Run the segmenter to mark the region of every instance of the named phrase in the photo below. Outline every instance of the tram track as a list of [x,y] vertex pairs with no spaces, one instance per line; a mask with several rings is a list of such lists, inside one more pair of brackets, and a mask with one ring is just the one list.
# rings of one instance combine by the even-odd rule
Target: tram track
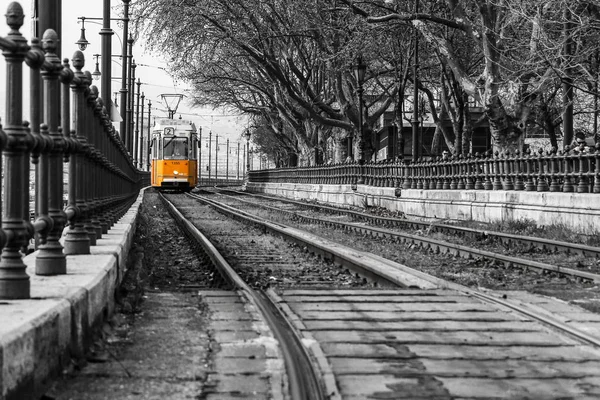
[[215,247],[193,224],[188,221],[174,205],[161,195],[161,199],[176,222],[195,242],[201,246],[223,278],[255,304],[278,340],[284,359],[289,380],[290,395],[292,399],[325,399],[318,377],[306,352],[303,347],[299,338],[291,328],[289,324],[269,298],[260,291],[252,288],[240,277]]
[[228,190],[219,189],[223,194],[228,192],[238,195],[250,196],[294,205],[300,208],[315,210],[323,210],[333,214],[350,216],[357,220],[378,225],[386,225],[403,227],[408,229],[432,232],[438,232],[472,238],[489,238],[500,242],[506,245],[520,243],[526,246],[532,246],[541,250],[556,251],[596,258],[600,258],[600,247],[591,246],[575,243],[571,243],[540,237],[526,236],[484,229],[478,229],[435,222],[429,222],[413,219],[387,217],[346,209],[319,204],[298,201],[277,197],[228,189]]
[[[324,257],[332,259],[337,265],[350,268],[355,271],[379,282],[387,282],[400,287],[427,289],[441,288],[454,290],[472,296],[479,298],[484,301],[506,307],[535,319],[540,322],[562,331],[582,341],[600,347],[600,338],[596,338],[548,316],[540,314],[531,309],[510,302],[490,294],[432,276],[399,264],[390,262],[373,254],[363,254],[360,261],[353,257],[353,251],[337,244],[308,234],[298,234],[297,230],[283,224],[275,224],[262,220],[251,214],[207,198],[189,193],[188,196],[197,199],[238,220],[242,220],[247,223],[258,224],[274,233],[284,236],[287,240],[291,240]],[[394,269],[401,273],[394,275]]]
[[[293,285],[272,286],[260,295],[271,299],[272,305],[290,321],[284,324],[294,326],[295,336],[304,343],[312,343],[306,351],[322,376],[317,378],[330,399],[345,398],[362,390],[370,390],[369,385],[355,386],[363,379],[354,376],[352,371],[367,367],[365,379],[368,383],[371,376],[379,382],[397,379],[385,374],[386,369],[373,368],[370,363],[396,365],[393,358],[386,361],[376,354],[363,354],[370,340],[376,340],[377,346],[408,340],[411,348],[422,348],[426,354],[436,354],[434,348],[441,347],[439,355],[426,356],[424,365],[428,365],[424,376],[437,376],[442,380],[486,379],[486,372],[461,372],[463,368],[445,370],[448,347],[458,346],[466,340],[470,342],[464,355],[470,364],[489,363],[490,350],[510,344],[522,349],[493,363],[508,363],[500,369],[522,362],[532,371],[547,370],[546,363],[556,363],[557,358],[542,355],[527,359],[516,358],[518,353],[545,354],[550,351],[570,355],[561,361],[568,365],[580,363],[595,366],[595,357],[600,358],[600,339],[526,305],[520,304],[492,293],[478,291],[407,268],[401,273],[412,274],[421,282],[429,282],[420,289],[409,288],[388,289],[384,287],[373,290],[372,286],[357,286],[353,289],[322,285],[318,288],[297,288]],[[265,222],[248,212],[240,212],[203,196],[193,196],[193,200],[210,207],[244,222],[253,228],[237,228],[236,232],[253,230],[263,236],[268,231],[281,235],[277,230],[292,232],[298,230],[281,223]],[[314,235],[305,233],[292,239],[301,248],[316,252],[324,258],[329,258],[317,247],[328,248],[327,240],[317,239],[318,247],[309,243],[299,244],[299,240],[315,240]],[[372,274],[383,265],[382,258],[362,253],[362,262],[371,264]],[[177,201],[182,215],[204,206],[192,205],[190,195],[186,195],[187,201]],[[424,383],[419,390],[409,384],[409,391],[439,391],[439,386]],[[574,343],[594,350],[585,356],[573,347]],[[550,386],[565,385],[564,379],[575,375],[567,373]],[[547,377],[532,372],[531,378],[547,382]],[[589,382],[593,374],[583,374],[577,378]],[[556,335],[570,338],[566,341],[550,339]],[[438,398],[453,398],[445,392],[440,392]],[[539,324],[549,330],[538,331],[533,324]],[[485,345],[481,341],[483,333],[491,344]],[[219,239],[229,235],[222,232],[215,235]],[[440,369],[447,372],[429,372],[429,368]],[[351,248],[338,256],[353,254]],[[429,312],[408,312],[412,308]],[[340,244],[330,244],[333,248],[341,249]],[[335,264],[346,265],[336,257]],[[207,224],[203,221],[196,221],[192,225]],[[487,327],[492,330],[488,334],[481,330]],[[356,312],[341,312],[348,307]],[[337,352],[338,347],[348,349],[341,353]],[[408,373],[422,374],[421,366],[418,371]],[[275,269],[278,262],[268,264]],[[219,256],[210,257],[219,263]],[[224,218],[216,224],[225,225]],[[427,350],[431,341],[432,350]],[[356,340],[361,341],[347,347]]]
[[[311,224],[325,224],[339,229],[352,230],[361,234],[368,234],[374,237],[388,237],[400,242],[419,246],[424,249],[467,258],[475,258],[479,257],[502,263],[507,267],[516,267],[556,273],[569,276],[583,280],[600,283],[600,274],[578,269],[564,267],[521,257],[517,257],[437,239],[426,236],[402,232],[359,223],[338,221],[328,217],[303,215],[295,210],[287,210],[280,207],[248,201],[240,198],[241,192],[234,192],[238,197],[229,197],[250,206],[259,207],[274,212],[287,215],[299,222]],[[561,242],[554,240],[480,230],[441,224],[429,224],[419,221],[380,217],[354,211],[300,202],[260,195],[249,195],[259,198],[293,205],[302,208],[320,211],[325,210],[326,213],[348,216],[366,223],[382,226],[401,226],[432,230],[438,230],[447,234],[457,234],[478,237],[486,236],[507,244],[519,243],[526,246],[534,246],[545,251],[559,251],[567,253],[596,258],[600,255],[600,248],[573,243]]]

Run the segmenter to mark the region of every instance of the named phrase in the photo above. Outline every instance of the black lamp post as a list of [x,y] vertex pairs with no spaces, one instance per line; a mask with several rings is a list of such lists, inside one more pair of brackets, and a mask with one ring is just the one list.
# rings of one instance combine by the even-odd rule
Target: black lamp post
[[141,100],[141,110],[139,116],[141,117],[139,139],[138,149],[135,151],[139,153],[138,157],[138,169],[143,171],[143,165],[144,131],[144,111],[145,95],[143,91],[140,98]]
[[[102,84],[101,96],[107,103],[110,93],[110,82],[112,74],[110,60],[111,54],[111,41],[110,36],[114,33],[110,27],[110,20],[123,21],[122,48],[122,52],[121,56],[123,60],[121,80],[121,88],[119,92],[121,96],[121,106],[120,113],[121,117],[120,132],[121,141],[126,144],[127,123],[126,106],[128,97],[127,74],[131,64],[127,53],[128,37],[129,7],[130,0],[122,0],[124,7],[123,18],[110,18],[110,0],[104,0],[103,5],[103,18],[98,18],[78,17],[82,22],[80,38],[76,43],[81,51],[85,51],[89,43],[85,36],[85,20],[103,20],[103,27],[100,33],[102,36],[103,71],[107,77],[106,82]],[[98,67],[96,69],[98,73],[96,76],[101,76]]]
[[212,147],[211,148],[212,142],[212,131],[209,131],[208,150],[208,163],[207,167],[208,173],[208,183],[210,186],[211,174],[211,165],[212,157],[211,153]]
[[[412,128],[412,163],[417,162],[419,157],[419,149],[420,149],[418,132],[419,122],[418,93],[417,75],[418,73],[418,31],[415,27],[414,34],[414,50],[413,81],[413,105]],[[419,0],[415,0],[415,14],[418,14],[419,8]]]
[[247,153],[246,162],[246,172],[248,173],[250,170],[250,140],[251,134],[249,130],[247,128],[244,135],[247,141],[247,148],[246,155]]
[[[359,108],[359,115],[358,122],[359,126],[357,142],[357,160],[361,165],[364,161],[364,128],[363,115],[364,111],[363,98],[363,87],[365,76],[366,71],[366,67],[361,56],[359,56],[355,68],[355,75],[357,83],[357,89]],[[363,179],[361,174],[357,183],[363,183]]]
[[124,7],[123,22],[122,53],[122,72],[121,87],[119,91],[120,95],[121,105],[120,114],[121,118],[120,129],[120,135],[122,143],[126,144],[127,132],[127,110],[128,88],[127,82],[128,76],[128,71],[131,64],[128,55],[128,40],[129,4],[130,0],[123,0]]
[[102,28],[100,32],[101,40],[101,54],[103,55],[102,62],[102,69],[106,75],[106,78],[101,81],[100,95],[106,105],[110,104],[109,103],[111,91],[111,86],[112,68],[111,64],[112,42],[112,36],[114,33],[111,27],[110,19],[111,0],[103,0],[103,9]]

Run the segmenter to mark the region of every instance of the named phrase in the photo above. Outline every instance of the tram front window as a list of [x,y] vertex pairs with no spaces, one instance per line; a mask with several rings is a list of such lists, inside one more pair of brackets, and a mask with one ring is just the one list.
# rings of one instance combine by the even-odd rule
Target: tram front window
[[188,142],[187,138],[171,137],[173,138],[165,138],[163,151],[163,155],[164,159],[188,159]]

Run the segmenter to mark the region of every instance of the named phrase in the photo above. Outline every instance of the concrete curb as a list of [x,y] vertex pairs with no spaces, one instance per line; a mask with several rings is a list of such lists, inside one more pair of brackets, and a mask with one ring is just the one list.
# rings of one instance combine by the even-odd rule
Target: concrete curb
[[389,210],[402,212],[409,218],[415,217],[445,219],[458,221],[501,222],[528,220],[534,220],[539,226],[550,225],[562,225],[576,232],[594,234],[600,230],[600,208],[596,199],[599,194],[589,193],[535,192],[496,190],[498,191],[472,190],[438,190],[404,189],[397,193],[395,188],[358,185],[355,191],[349,185],[305,184],[283,183],[250,183],[246,184],[246,189],[250,192],[270,194],[298,200],[318,201],[322,203],[345,207],[363,207],[368,206],[383,207]]
[[35,399],[41,396],[55,377],[60,374],[71,358],[81,357],[90,345],[93,329],[98,326],[114,312],[114,294],[122,279],[135,232],[137,218],[143,197],[143,189],[126,214],[92,247],[90,255],[67,256],[67,274],[56,276],[35,276],[35,252],[24,259],[31,284],[31,300],[0,300],[0,399]]

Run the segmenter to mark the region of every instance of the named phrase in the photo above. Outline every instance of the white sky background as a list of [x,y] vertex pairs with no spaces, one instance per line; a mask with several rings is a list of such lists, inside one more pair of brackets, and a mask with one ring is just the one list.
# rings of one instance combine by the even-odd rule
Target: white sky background
[[[167,117],[166,106],[162,103],[161,94],[179,93],[184,94],[187,87],[183,82],[175,82],[167,72],[156,67],[167,67],[159,56],[143,51],[143,38],[133,45],[133,57],[137,65],[135,78],[141,81],[140,91],[145,94],[144,116],[147,116],[149,99],[152,103],[151,117]],[[183,97],[174,118],[192,119],[198,128],[202,127],[203,139],[208,136],[209,131],[223,139],[229,138],[231,142],[245,142],[241,136],[242,132],[245,127],[245,118],[234,115],[226,115],[222,110],[191,108]],[[79,39],[81,26],[77,17],[84,16],[88,18],[102,18],[103,0],[62,0],[62,51],[61,58],[70,58],[78,48],[75,42]],[[84,52],[86,63],[84,70],[95,71],[95,59],[92,54],[101,54],[101,39],[99,32],[102,27],[102,20],[85,20],[86,39],[91,43]],[[114,92],[118,92],[121,87],[121,57],[112,57],[112,81],[111,88],[113,102],[115,98]],[[112,55],[120,55],[122,51],[122,26],[120,21],[111,21],[111,28],[115,33],[112,37]],[[4,120],[6,110],[5,99],[6,66],[3,56],[0,62],[0,117]],[[29,41],[32,35],[31,24],[32,0],[20,0],[25,13],[25,20],[21,32]],[[6,36],[9,31],[4,15],[11,0],[0,0],[0,10],[1,20],[0,35]],[[25,120],[29,120],[29,87],[26,81],[24,91],[23,114]],[[119,0],[112,0],[111,18],[121,17],[123,3]],[[29,75],[29,67],[24,63],[23,74],[27,82]],[[100,80],[92,82],[100,89]],[[120,107],[120,95],[118,94],[117,102]],[[152,67],[140,66],[141,63]],[[138,85],[134,85],[136,94]]]

